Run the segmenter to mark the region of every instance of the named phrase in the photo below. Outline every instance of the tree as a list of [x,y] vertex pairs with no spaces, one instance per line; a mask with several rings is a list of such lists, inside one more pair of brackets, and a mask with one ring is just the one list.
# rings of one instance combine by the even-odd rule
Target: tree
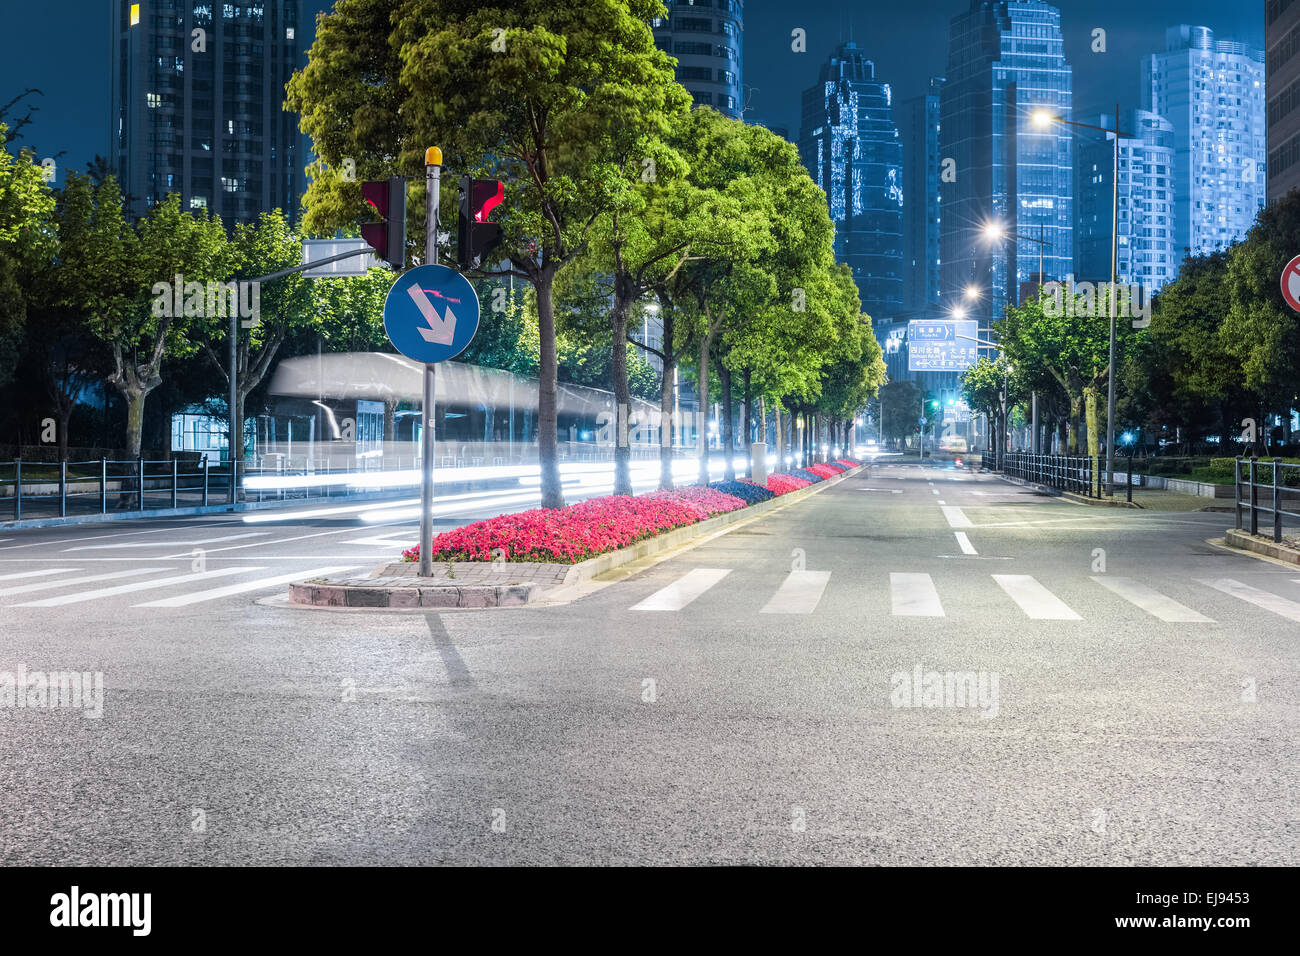
[[[45,184],[41,168],[33,163],[33,155],[27,149],[15,156],[9,151],[6,126],[0,122],[0,386],[11,380],[16,363],[16,353],[26,325],[28,294],[23,287],[30,284],[25,277],[45,270],[38,264],[47,258],[53,233],[50,222],[55,206],[53,195]],[[6,110],[0,107],[0,117]]]
[[1029,393],[1023,367],[1014,364],[1003,354],[993,361],[984,355],[963,373],[960,379],[963,397],[971,408],[987,415],[996,428],[995,457],[1000,463],[1006,447],[1008,413],[1027,398]]
[[[441,145],[451,169],[490,172],[507,180],[506,200],[498,215],[506,230],[501,257],[536,290],[539,328],[538,425],[543,507],[563,506],[557,455],[557,362],[553,290],[557,273],[584,253],[592,225],[627,186],[617,164],[647,138],[663,131],[669,105],[678,98],[670,58],[655,47],[648,20],[667,15],[658,0],[597,0],[577,6],[546,0],[482,4],[465,0],[340,0],[333,13],[320,19],[308,66],[290,80],[288,106],[300,113],[320,161],[317,172],[341,168],[345,157],[354,159],[359,174],[418,170],[426,146]],[[317,175],[305,199],[309,229],[334,228],[355,218],[357,187],[335,175]]]

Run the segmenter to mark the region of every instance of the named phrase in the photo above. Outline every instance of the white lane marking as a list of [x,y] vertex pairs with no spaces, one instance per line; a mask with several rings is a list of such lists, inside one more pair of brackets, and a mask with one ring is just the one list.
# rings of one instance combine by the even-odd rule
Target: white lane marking
[[1000,575],[996,574],[992,576],[998,585],[1010,596],[1031,619],[1052,620],[1081,620],[1080,616],[1030,575]]
[[407,543],[413,544],[418,543],[419,533],[417,529],[412,531],[384,537],[370,537],[348,540],[341,544],[389,548],[399,547]]
[[246,524],[265,523],[275,521],[289,521],[326,516],[344,514],[355,512],[359,515],[369,511],[419,504],[419,498],[412,498],[384,502],[342,507],[320,508],[302,511],[284,513],[277,511],[260,514],[245,515],[241,520]]
[[977,550],[973,546],[965,532],[955,531],[954,534],[963,554],[972,555],[978,554]]
[[261,567],[233,567],[155,579],[86,592],[82,592],[8,606],[21,607],[45,607],[60,606],[154,588],[186,583],[265,569]]
[[911,616],[944,617],[945,613],[930,575],[925,573],[890,573],[892,612],[893,616]]
[[810,614],[814,611],[821,599],[831,575],[829,571],[812,571],[805,570],[790,572],[777,591],[759,613],[778,614]]
[[[60,539],[52,541],[38,541],[17,545],[10,545],[0,549],[3,551],[47,545],[51,546],[89,540],[103,540],[126,536],[149,534],[182,532],[189,529],[182,526],[168,526],[168,527],[143,530]],[[191,527],[216,527],[229,522],[205,522],[192,525]]]
[[55,568],[0,575],[0,581],[11,580],[56,574],[74,573],[79,569],[63,569]]
[[1214,623],[1213,619],[1207,617],[1138,581],[1124,577],[1108,576],[1093,576],[1092,580],[1162,621],[1178,623]]
[[629,609],[636,611],[673,611],[680,610],[700,596],[730,573],[732,569],[694,568],[667,586],[654,593]]
[[971,528],[975,526],[964,513],[961,507],[955,506],[943,506],[942,511],[951,528]]
[[161,568],[137,568],[127,570],[53,581],[48,581],[0,589],[0,596],[6,596],[37,591],[50,590],[69,586],[140,575],[141,574],[161,572],[169,569]]
[[1233,579],[1198,580],[1200,583],[1296,622],[1300,622],[1300,604],[1267,591],[1255,588]]
[[268,536],[273,532],[251,532],[187,541],[137,542],[101,545],[93,545],[62,549],[67,552],[91,550],[155,547],[159,548],[178,547],[184,547],[254,537]]
[[[275,539],[271,542],[257,542],[246,544],[234,545],[211,549],[206,549],[208,554],[242,549],[250,547],[277,546],[292,541],[323,536],[347,533],[356,533],[359,529],[355,527],[349,527],[340,529]],[[408,524],[407,520],[400,520],[374,525],[373,528],[381,528],[386,526]],[[163,556],[167,558],[185,558],[190,556],[187,551],[175,554]],[[264,560],[260,555],[255,560]]]
[[363,565],[318,568],[270,577],[177,596],[134,605],[134,607],[180,607],[242,593],[264,589],[303,580],[357,569]]
[[947,503],[942,499],[938,499],[940,500],[936,503],[941,506],[945,505]]

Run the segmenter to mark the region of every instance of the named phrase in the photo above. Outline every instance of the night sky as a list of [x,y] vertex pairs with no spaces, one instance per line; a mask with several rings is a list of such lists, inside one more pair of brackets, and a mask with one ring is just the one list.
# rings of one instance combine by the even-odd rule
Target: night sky
[[[885,4],[844,0],[814,0],[798,5],[785,0],[745,0],[744,79],[749,99],[746,120],[789,128],[790,136],[798,136],[800,91],[815,83],[820,64],[841,41],[851,38],[876,62],[877,76],[893,85],[896,100],[922,93],[929,77],[944,72],[948,20],[969,6],[966,0],[918,0]],[[43,90],[35,120],[24,132],[23,142],[43,157],[66,151],[59,166],[81,169],[96,153],[107,154],[109,121],[109,24],[111,5],[107,0],[56,0],[44,3],[4,2],[5,49],[0,59],[0,104],[30,86]],[[1179,23],[1207,25],[1218,35],[1263,46],[1264,0],[1060,0],[1067,59],[1073,68],[1075,116],[1140,105],[1137,81],[1141,55],[1163,49],[1165,27]],[[1091,31],[1098,26],[1107,30],[1107,53],[1091,53]],[[790,50],[791,31],[797,27],[807,31],[807,53],[797,54]],[[303,8],[314,22],[315,13],[332,5],[331,0],[307,0]]]

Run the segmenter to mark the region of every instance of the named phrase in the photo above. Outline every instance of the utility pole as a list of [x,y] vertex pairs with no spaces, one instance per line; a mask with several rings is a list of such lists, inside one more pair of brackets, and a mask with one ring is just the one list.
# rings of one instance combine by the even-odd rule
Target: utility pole
[[[420,577],[431,577],[432,512],[434,480],[433,463],[435,451],[435,363],[425,363],[423,373],[422,417],[423,421],[421,448],[422,452],[420,536]],[[437,264],[437,248],[440,180],[442,154],[438,146],[426,149],[426,264]]]

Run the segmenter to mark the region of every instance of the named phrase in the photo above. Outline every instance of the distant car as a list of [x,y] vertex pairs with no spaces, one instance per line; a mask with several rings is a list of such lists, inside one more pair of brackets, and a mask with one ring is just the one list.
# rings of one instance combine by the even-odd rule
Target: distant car
[[959,436],[946,436],[940,439],[939,447],[941,451],[950,453],[963,454],[968,452],[968,445],[966,439]]

